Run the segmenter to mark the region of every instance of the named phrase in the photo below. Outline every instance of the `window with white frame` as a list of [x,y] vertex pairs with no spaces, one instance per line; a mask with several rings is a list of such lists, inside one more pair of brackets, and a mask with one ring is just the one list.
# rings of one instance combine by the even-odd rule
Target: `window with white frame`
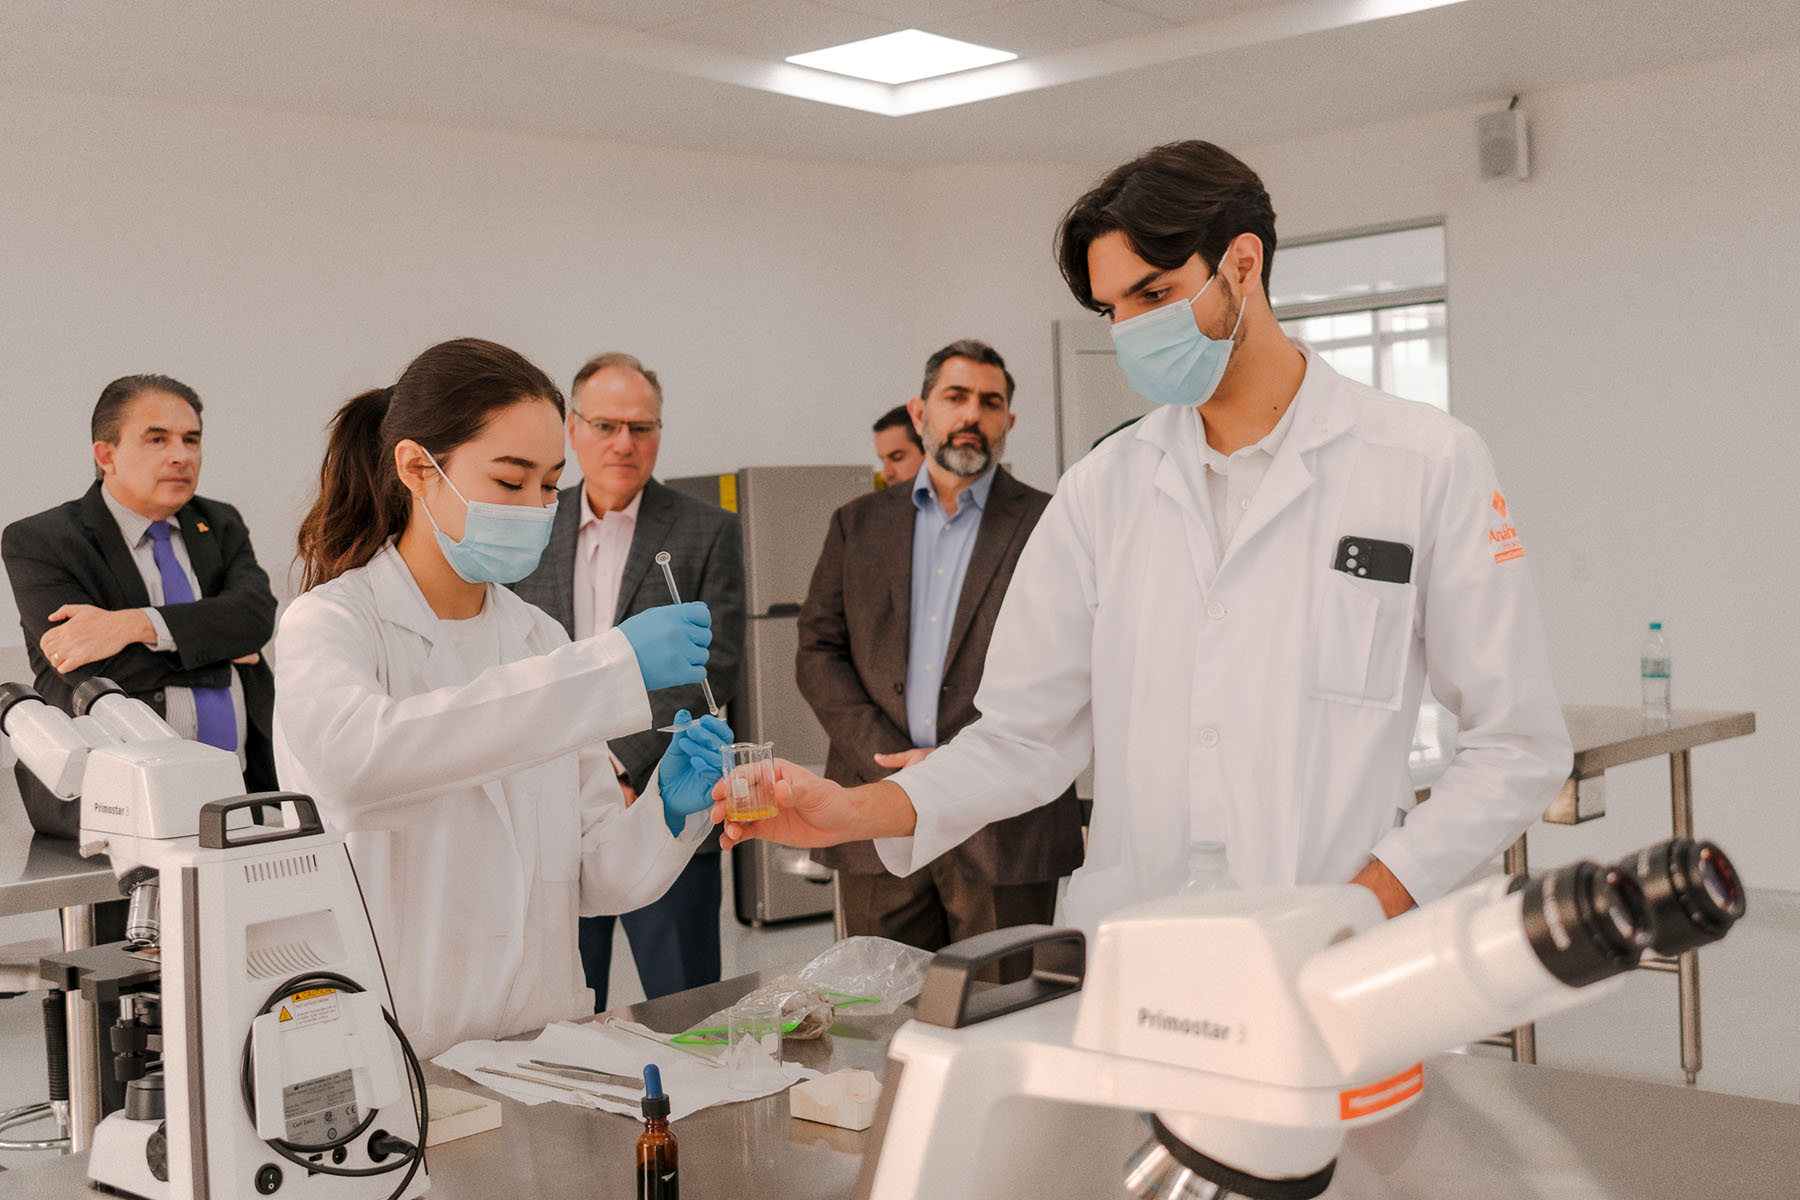
[[1336,371],[1387,392],[1448,410],[1447,299],[1443,225],[1434,223],[1345,234],[1277,246],[1270,287],[1272,307],[1285,332],[1310,344]]

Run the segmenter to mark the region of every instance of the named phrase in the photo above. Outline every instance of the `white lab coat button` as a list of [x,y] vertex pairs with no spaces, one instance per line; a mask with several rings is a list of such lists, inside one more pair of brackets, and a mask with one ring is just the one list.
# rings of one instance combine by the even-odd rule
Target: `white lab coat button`
[[1215,729],[1208,727],[1199,731],[1198,741],[1201,746],[1207,748],[1214,748],[1219,743],[1219,734]]
[[1214,601],[1207,606],[1207,614],[1211,619],[1220,620],[1226,616],[1227,610],[1225,606],[1220,602]]
[[1240,510],[1247,510],[1250,506],[1251,502],[1250,498],[1244,498],[1240,500]]

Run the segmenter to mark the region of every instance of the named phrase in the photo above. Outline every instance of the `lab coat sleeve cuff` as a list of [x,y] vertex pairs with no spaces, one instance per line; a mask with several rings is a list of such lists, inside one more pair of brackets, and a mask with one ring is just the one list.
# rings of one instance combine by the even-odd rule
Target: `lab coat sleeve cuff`
[[909,782],[904,777],[907,770],[889,778],[906,792],[915,812],[915,828],[912,836],[876,839],[872,843],[885,868],[894,875],[903,877],[914,873],[942,852],[934,848],[939,839],[938,824],[939,807],[931,801],[929,792],[916,780]]
[[1416,905],[1424,905],[1444,894],[1447,888],[1434,879],[1431,871],[1410,850],[1403,829],[1386,835],[1373,849],[1372,857],[1380,861],[1406,889]]
[[156,608],[146,607],[139,610],[144,614],[151,624],[155,634],[155,641],[148,646],[152,651],[163,652],[172,652],[178,648],[163,616]]

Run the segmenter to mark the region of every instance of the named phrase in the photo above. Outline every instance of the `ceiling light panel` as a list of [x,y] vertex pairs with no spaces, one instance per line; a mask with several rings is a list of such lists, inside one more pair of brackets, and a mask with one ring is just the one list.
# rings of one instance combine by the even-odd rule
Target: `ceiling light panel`
[[788,57],[788,63],[891,85],[896,85],[1010,61],[1018,57],[1016,53],[952,39],[914,29],[906,30]]
[[1169,21],[1101,0],[1028,0],[1002,9],[934,23],[932,28],[941,34],[986,45],[1005,46],[1024,57],[1065,52],[1116,39],[1168,29]]

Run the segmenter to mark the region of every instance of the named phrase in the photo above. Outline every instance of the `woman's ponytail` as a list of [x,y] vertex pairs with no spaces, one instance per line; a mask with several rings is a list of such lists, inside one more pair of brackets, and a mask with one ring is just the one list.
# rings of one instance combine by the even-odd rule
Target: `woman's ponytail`
[[345,404],[332,420],[320,475],[319,494],[298,531],[298,556],[302,566],[302,591],[309,590],[370,561],[388,540],[403,531],[408,511],[408,495],[400,483],[386,448],[382,427],[392,399],[392,387],[366,391]]

